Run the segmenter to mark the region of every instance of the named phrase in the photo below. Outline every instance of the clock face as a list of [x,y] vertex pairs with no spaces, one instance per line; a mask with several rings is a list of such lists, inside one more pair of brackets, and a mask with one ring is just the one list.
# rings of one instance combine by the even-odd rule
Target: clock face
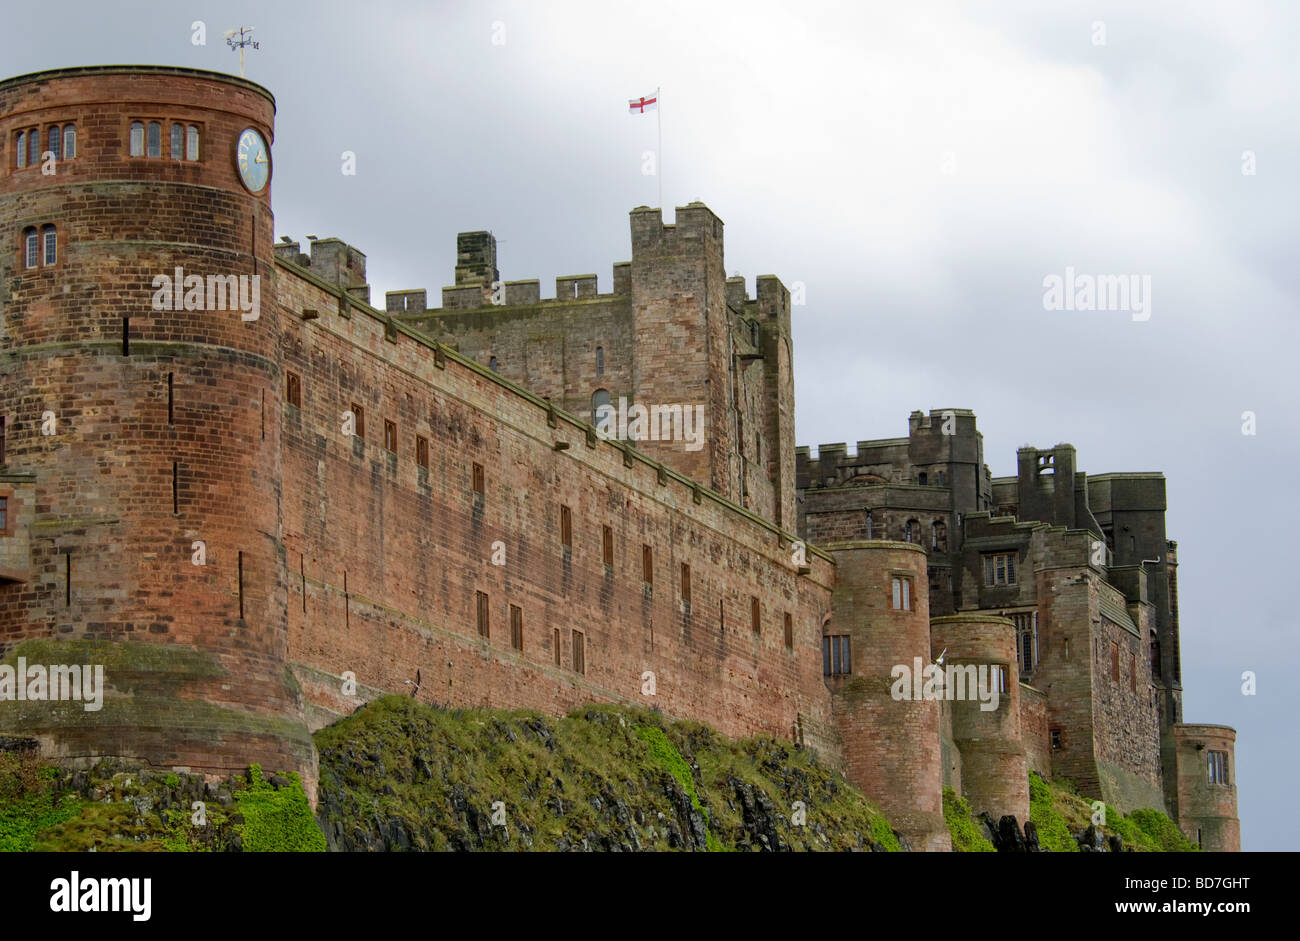
[[257,130],[249,128],[241,132],[236,145],[235,154],[237,170],[242,183],[253,194],[259,193],[265,188],[269,180],[270,170],[270,153],[265,141]]

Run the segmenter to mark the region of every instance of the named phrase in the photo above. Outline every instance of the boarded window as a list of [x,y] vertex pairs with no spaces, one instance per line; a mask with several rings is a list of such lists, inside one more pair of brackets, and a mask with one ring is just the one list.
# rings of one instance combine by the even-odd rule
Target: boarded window
[[648,545],[643,545],[643,580],[646,585],[653,585],[653,556],[652,547]]
[[490,634],[489,611],[488,597],[484,592],[478,591],[476,595],[477,619],[477,629],[480,636],[484,638],[489,638]]
[[384,425],[384,448],[390,452],[395,454],[397,450],[397,429],[395,423],[389,420],[385,420]]
[[682,563],[680,568],[681,594],[681,600],[685,605],[689,606],[691,602],[691,570],[688,564]]
[[558,667],[561,666],[561,644],[560,629],[554,628],[552,641],[554,665]]
[[604,564],[608,566],[612,566],[614,562],[614,544],[612,528],[607,525],[602,525],[602,555]]
[[485,490],[485,473],[483,465],[474,462],[472,470],[472,486],[473,492],[479,497],[483,497]]
[[792,649],[794,644],[793,625],[792,616],[788,611],[784,615],[784,641],[787,648]]
[[522,612],[521,608],[515,605],[510,605],[510,618],[511,646],[516,650],[522,651],[523,647],[523,641]]
[[761,629],[761,607],[759,597],[751,597],[751,630],[755,633],[759,633]]
[[288,372],[286,376],[286,395],[288,404],[301,409],[301,381],[299,376],[292,372]]
[[356,403],[352,403],[351,408],[354,418],[354,435],[359,438],[364,438],[365,434],[364,423],[364,410],[360,404]]
[[416,438],[416,462],[419,467],[429,468],[429,442],[427,438],[417,435]]
[[584,636],[582,632],[576,631],[572,631],[572,667],[574,671],[580,674],[585,674],[585,657]]
[[562,546],[572,548],[572,520],[571,511],[568,506],[560,505],[560,540]]

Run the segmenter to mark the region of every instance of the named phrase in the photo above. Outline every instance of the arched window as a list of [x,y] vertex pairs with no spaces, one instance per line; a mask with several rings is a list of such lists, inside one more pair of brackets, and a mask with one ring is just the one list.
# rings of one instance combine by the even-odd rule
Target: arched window
[[56,160],[60,159],[61,151],[61,130],[59,126],[55,125],[50,127],[47,134],[47,151],[52,152]]
[[937,551],[947,551],[946,534],[946,525],[943,521],[935,520],[931,524],[932,544],[932,548]]
[[24,131],[18,133],[16,147],[16,168],[22,168],[26,166],[27,148],[27,133]]
[[39,263],[39,239],[37,230],[33,226],[24,230],[24,242],[25,268],[36,268]]
[[604,389],[598,389],[593,393],[592,400],[592,418],[593,424],[599,423],[602,415],[601,408],[610,406],[610,393]]
[[39,128],[32,128],[28,134],[28,165],[35,166],[40,163],[40,137]]
[[172,159],[179,160],[183,158],[184,130],[184,125],[173,123],[170,129],[170,155]]
[[910,543],[915,542],[920,542],[921,539],[919,521],[914,519],[906,521],[905,530],[905,540]]
[[599,376],[604,374],[604,354],[603,347],[596,347],[596,359],[597,375]]
[[187,129],[186,159],[192,161],[197,161],[199,158],[199,130],[197,126],[189,125]]
[[75,158],[77,149],[76,144],[76,127],[72,124],[64,125],[63,132],[63,158],[66,160]]
[[42,230],[44,252],[43,265],[50,266],[56,264],[57,258],[57,236],[55,227],[52,225],[45,225]]
[[147,156],[153,158],[161,156],[161,124],[158,122],[149,122],[147,129]]
[[498,371],[498,358],[494,355],[490,357],[489,364],[490,369],[494,372]]
[[144,126],[142,122],[133,122],[130,127],[129,150],[130,156],[143,156],[145,152]]

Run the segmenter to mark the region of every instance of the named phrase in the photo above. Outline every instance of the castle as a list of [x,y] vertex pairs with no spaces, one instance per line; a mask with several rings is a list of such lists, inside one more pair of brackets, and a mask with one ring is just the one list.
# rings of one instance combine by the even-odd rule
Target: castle
[[299,771],[314,794],[313,731],[379,694],[413,691],[426,702],[564,711],[591,700],[651,705],[735,736],[768,733],[810,746],[874,798],[915,849],[949,849],[941,788],[961,791],[978,811],[1028,818],[1027,772],[1067,778],[1118,808],[1163,808],[1205,849],[1239,850],[1232,728],[1182,723],[1175,543],[1166,538],[1161,473],[1083,474],[1070,445],[1020,449],[1016,477],[990,477],[973,413],[957,408],[912,413],[906,437],[808,448],[795,447],[790,293],[777,277],[726,278],[722,222],[706,205],[631,210],[631,260],[614,265],[607,293],[593,273],[556,278],[556,298],[542,298],[538,281],[502,281],[490,232],[460,233],[454,281],[431,309],[424,290],[389,292],[382,310],[371,303],[362,252],[334,238],[275,242],[270,198],[275,105],[270,92],[242,78],[185,68],[128,66],[59,69],[0,81],[0,219],[11,246],[0,275],[0,643],[7,662],[103,664],[102,709],[36,696],[0,702],[0,733],[37,742],[47,756],[72,763],[104,756],[216,774],[256,763]]

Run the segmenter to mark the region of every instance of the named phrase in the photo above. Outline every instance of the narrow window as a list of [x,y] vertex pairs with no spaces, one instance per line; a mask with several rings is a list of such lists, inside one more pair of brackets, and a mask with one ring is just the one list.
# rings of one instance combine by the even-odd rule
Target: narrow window
[[761,628],[761,607],[759,597],[751,597],[751,631],[756,634],[760,632]]
[[306,601],[305,566],[305,555],[300,552],[300,577],[302,604],[302,610],[305,615],[307,610]]
[[154,158],[161,156],[161,124],[157,122],[149,122],[147,128],[147,157]]
[[1136,692],[1137,688],[1136,657],[1134,654],[1130,654],[1130,661],[1131,691]]
[[794,644],[792,615],[788,612],[786,612],[783,619],[784,637],[785,646],[789,649],[792,649]]
[[681,593],[681,601],[689,608],[691,601],[691,570],[688,564],[682,563],[680,569]]
[[6,444],[6,428],[7,418],[0,416],[0,466],[7,463],[5,454]]
[[484,592],[476,591],[476,606],[477,626],[478,634],[485,639],[490,637],[489,610],[488,597]]
[[266,435],[266,421],[265,398],[265,388],[259,391],[259,408],[260,430],[261,439],[265,441]]
[[199,130],[197,126],[191,125],[187,129],[186,159],[190,161],[197,161],[199,158]]
[[427,438],[417,435],[416,438],[416,462],[419,467],[429,468],[429,443]]
[[1111,642],[1111,666],[1112,680],[1118,683],[1120,678],[1119,667],[1119,648],[1117,642]]
[[554,664],[557,668],[561,666],[561,645],[560,631],[557,627],[553,631],[552,643]]
[[70,606],[71,596],[71,550],[64,552],[65,558],[65,606]]
[[140,122],[133,122],[130,127],[129,148],[130,157],[143,156],[145,151],[144,142],[144,125]]
[[8,497],[4,496],[0,498],[0,534],[8,535]]
[[601,420],[610,414],[611,401],[609,392],[604,389],[598,389],[593,393],[592,400],[592,424],[600,425]]
[[77,153],[77,144],[76,127],[72,124],[64,125],[63,132],[63,159],[67,160],[75,158]]
[[573,657],[572,664],[574,672],[581,674],[585,674],[585,660],[584,637],[583,633],[578,631],[572,631],[572,653]]
[[560,539],[562,547],[572,548],[572,532],[571,511],[568,506],[560,505]]
[[643,545],[643,581],[648,586],[653,586],[653,568],[652,547],[649,544]]
[[604,373],[604,352],[603,347],[597,347],[596,352],[596,359],[597,375],[601,377]]
[[603,561],[606,566],[613,566],[614,560],[614,546],[612,529],[607,525],[602,525],[602,543]]
[[41,163],[40,146],[40,137],[39,128],[32,128],[28,134],[28,163],[32,166],[36,166]]
[[1227,785],[1229,781],[1228,774],[1228,757],[1226,752],[1214,751],[1208,751],[1208,779],[1211,784]]
[[58,125],[49,127],[47,134],[47,152],[52,153],[56,161],[61,157],[61,131]]
[[182,124],[173,123],[170,128],[170,155],[172,159],[178,160],[182,159],[183,154],[184,132],[184,128]]
[[26,132],[22,131],[17,135],[16,149],[16,168],[22,168],[26,166],[27,150],[27,146],[26,142],[27,138]]
[[724,600],[720,598],[719,601],[719,619],[720,633],[725,633],[725,617]]
[[1068,662],[1070,661],[1070,647],[1069,638],[1065,637],[1063,644],[1063,650],[1064,660]]
[[395,423],[389,420],[384,420],[384,447],[391,453],[396,453],[397,449],[397,429]]
[[1050,730],[1051,750],[1059,750],[1063,748],[1062,737],[1062,731],[1058,728],[1053,728]]
[[485,474],[483,465],[474,462],[472,470],[472,489],[476,496],[480,498],[484,497],[485,487]]
[[39,238],[37,230],[33,227],[25,230],[24,238],[25,266],[29,269],[38,267],[40,258],[39,253]]
[[295,373],[291,372],[286,372],[286,396],[288,404],[301,409],[301,381],[299,376]]
[[892,596],[892,605],[894,610],[912,610],[911,603],[911,578],[904,576],[893,576],[891,580]]
[[364,438],[364,408],[359,404],[355,402],[351,404],[351,410],[354,416],[354,436],[360,438]]
[[850,637],[846,635],[827,635],[822,637],[823,645],[823,672],[825,676],[839,676],[851,674],[851,652]]
[[177,461],[173,461],[172,474],[173,514],[178,514],[179,510],[179,466]]
[[174,373],[168,373],[168,424],[174,424]]
[[47,266],[52,266],[56,264],[57,260],[57,233],[54,225],[47,225],[42,229],[44,251],[43,256],[43,264]]
[[239,550],[237,559],[238,573],[239,618],[241,621],[245,619],[244,594],[243,563],[243,552]]
[[523,651],[522,618],[522,611],[520,607],[514,605],[510,605],[510,615],[511,645],[513,649]]
[[122,317],[122,356],[130,356],[129,340],[130,336],[130,317]]
[[489,368],[494,372],[498,372],[498,358],[494,355],[489,358]]
[[874,538],[873,529],[873,520],[871,512],[867,510],[866,517],[866,537],[869,541]]

